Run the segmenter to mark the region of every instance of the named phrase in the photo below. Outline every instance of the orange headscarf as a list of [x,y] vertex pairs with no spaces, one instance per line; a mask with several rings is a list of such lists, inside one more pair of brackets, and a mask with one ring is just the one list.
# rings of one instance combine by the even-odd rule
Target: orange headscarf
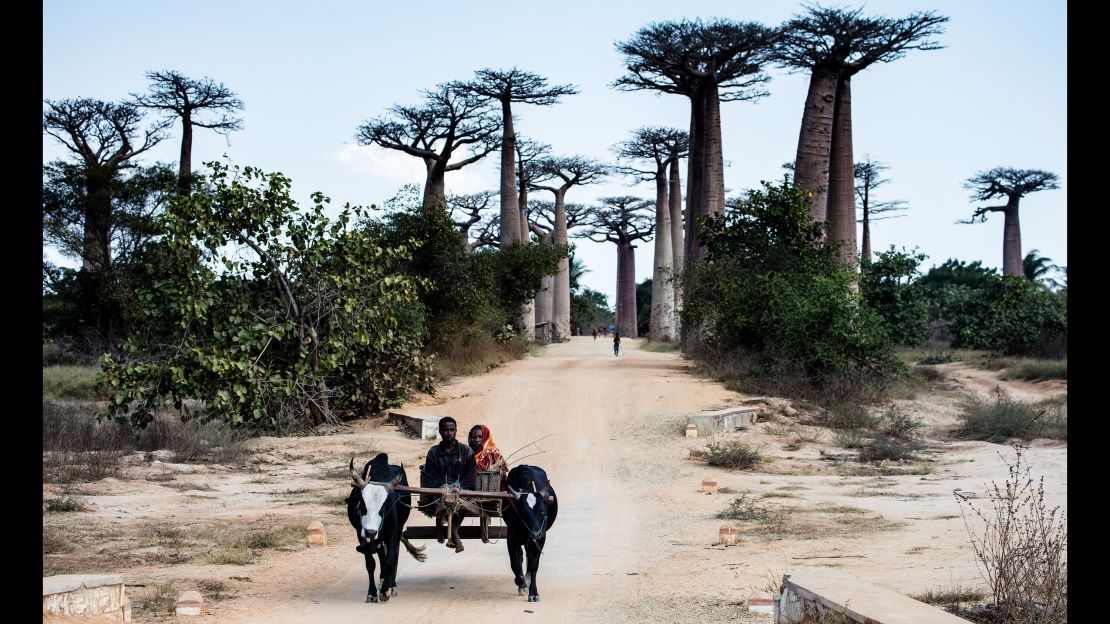
[[502,458],[501,454],[498,447],[492,439],[490,429],[484,425],[477,425],[481,430],[483,434],[483,443],[482,447],[475,455],[476,469],[480,471],[488,470],[492,465]]

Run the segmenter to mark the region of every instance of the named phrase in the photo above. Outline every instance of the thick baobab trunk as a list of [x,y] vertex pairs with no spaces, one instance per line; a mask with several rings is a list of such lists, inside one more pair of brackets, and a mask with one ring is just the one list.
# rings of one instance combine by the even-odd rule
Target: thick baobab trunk
[[812,193],[811,216],[815,221],[822,222],[827,218],[827,190],[829,174],[833,119],[837,87],[837,73],[814,68],[810,81],[801,124],[795,163],[794,178],[796,186]]
[[440,205],[441,207],[445,205],[445,179],[446,163],[437,159],[426,158],[425,161],[427,172],[422,202],[426,206],[436,204]]
[[[543,278],[541,289],[535,299],[535,320],[537,324],[553,322],[554,284],[555,276],[548,275]],[[552,232],[538,236],[541,245],[546,246],[553,246],[554,233]]]
[[678,312],[681,308],[682,300],[682,288],[679,280],[684,266],[684,246],[680,171],[678,158],[670,160],[669,171],[669,202],[672,257],[672,289],[674,294],[673,321],[675,328],[674,332],[677,338],[679,321]]
[[856,266],[856,227],[854,181],[854,167],[852,147],[850,77],[842,77],[837,90],[837,98],[834,116],[832,145],[830,160],[827,215],[828,239],[830,243],[839,245],[839,254],[842,264],[854,270]]
[[515,137],[509,100],[505,99],[502,103],[503,123],[503,133],[501,155],[500,204],[500,242],[503,247],[521,240],[518,199],[516,190],[515,153]]
[[[525,184],[521,183],[518,192],[518,200],[520,227],[520,240],[522,244],[528,244],[530,237],[530,233],[526,214],[527,206],[527,188]],[[525,329],[525,336],[533,340],[535,336],[535,326],[537,322],[537,316],[536,309],[537,303],[535,298],[523,304],[521,318],[521,324]]]
[[111,252],[110,234],[111,230],[111,195],[109,190],[111,174],[103,171],[89,171],[86,184],[86,202],[84,219],[82,267],[89,274],[105,272],[110,268]]
[[717,84],[712,84],[707,90],[705,106],[706,116],[705,120],[706,142],[705,147],[706,153],[704,190],[705,202],[701,209],[702,215],[720,215],[724,213],[725,199],[725,190],[723,174],[723,153],[721,133],[720,103]]
[[670,237],[669,208],[667,200],[668,186],[666,175],[666,164],[659,166],[656,179],[657,192],[652,293],[649,332],[650,339],[674,341],[673,315],[674,293],[671,277],[673,262]]
[[188,195],[191,191],[191,167],[192,125],[190,115],[186,115],[182,117],[183,129],[183,133],[180,156],[179,167],[179,176],[178,187],[180,195]]
[[705,143],[703,99],[696,94],[691,97],[691,119],[687,182],[685,236],[684,247],[684,266],[689,266],[700,258],[698,217],[702,214],[704,176],[703,165],[705,158],[703,147]]
[[617,288],[617,328],[622,337],[633,338],[637,336],[636,310],[634,249],[630,242],[622,240],[618,245]]
[[[569,341],[571,336],[570,315],[569,259],[563,256],[558,263],[558,271],[554,279],[553,342],[562,342]],[[556,192],[555,201],[554,245],[559,246],[566,246],[568,242],[568,236],[564,196],[563,192]]]
[[1003,275],[1024,276],[1022,262],[1020,226],[1018,204],[1018,198],[1011,198],[1004,213]]

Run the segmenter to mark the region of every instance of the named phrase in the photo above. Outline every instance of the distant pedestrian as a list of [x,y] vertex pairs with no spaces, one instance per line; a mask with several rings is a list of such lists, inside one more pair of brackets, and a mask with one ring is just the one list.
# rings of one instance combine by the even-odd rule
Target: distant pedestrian
[[614,355],[619,357],[620,341],[620,336],[619,331],[615,331],[613,339],[613,347]]
[[592,334],[594,342],[596,342],[598,335],[598,331],[595,327],[592,332]]

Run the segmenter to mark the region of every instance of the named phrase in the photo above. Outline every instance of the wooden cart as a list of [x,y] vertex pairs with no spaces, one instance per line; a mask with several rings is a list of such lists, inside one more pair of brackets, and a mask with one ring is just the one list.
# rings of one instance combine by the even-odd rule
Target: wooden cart
[[[480,539],[486,544],[492,539],[504,539],[507,534],[506,527],[502,524],[491,527],[490,518],[501,517],[505,504],[512,499],[512,494],[500,490],[501,475],[500,471],[478,471],[478,490],[459,489],[448,486],[440,488],[426,488],[397,485],[394,489],[399,492],[408,492],[416,494],[429,494],[441,497],[446,505],[456,505],[462,517],[479,517],[479,526],[459,526],[459,536],[463,539]],[[403,535],[410,539],[435,539],[441,543],[446,541],[454,516],[449,514],[447,524],[437,517],[435,526],[410,526],[405,529]]]

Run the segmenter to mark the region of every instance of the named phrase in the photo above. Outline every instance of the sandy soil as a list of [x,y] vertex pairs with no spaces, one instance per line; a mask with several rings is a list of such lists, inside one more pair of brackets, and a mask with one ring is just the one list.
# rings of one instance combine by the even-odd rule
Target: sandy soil
[[[641,352],[638,341],[624,340],[621,358],[613,358],[609,342],[586,337],[547,347],[541,356],[510,363],[487,374],[458,380],[405,408],[456,417],[463,432],[476,423],[488,424],[501,448],[546,469],[558,493],[561,513],[549,536],[537,581],[543,602],[529,603],[516,593],[504,545],[470,541],[460,555],[433,541],[426,542],[430,559],[422,564],[402,553],[396,597],[384,604],[364,604],[367,577],[340,499],[350,491],[345,467],[353,453],[360,464],[380,450],[405,465],[412,481],[430,442],[414,439],[382,419],[359,422],[326,436],[255,439],[251,457],[241,466],[165,464],[161,454],[133,457],[126,477],[77,486],[44,485],[44,500],[66,491],[80,495],[90,511],[44,514],[44,527],[63,530],[80,548],[43,560],[76,572],[122,573],[134,600],[173,579],[181,591],[206,580],[223,582],[225,599],[208,601],[198,623],[327,623],[372,617],[401,622],[479,621],[586,622],[770,622],[770,616],[745,612],[745,599],[767,595],[771,579],[807,567],[833,567],[908,594],[941,587],[982,585],[953,489],[975,493],[983,503],[990,480],[1005,481],[1008,446],[948,439],[963,395],[989,396],[996,385],[1023,401],[1066,392],[1066,383],[999,382],[995,374],[956,364],[942,365],[949,378],[938,390],[898,405],[926,422],[928,451],[918,463],[874,468],[851,461],[828,430],[814,427],[803,405],[795,413],[786,400],[742,396],[691,374],[677,354]],[[288,523],[304,525],[322,520],[330,538],[326,547],[297,546],[265,551],[259,562],[246,566],[197,564],[172,544],[152,537],[166,530]],[[686,414],[747,402],[761,408],[761,422],[729,435],[754,444],[767,459],[757,471],[733,472],[707,466],[689,457],[707,441],[683,437]],[[1036,475],[1043,475],[1050,504],[1067,507],[1067,444],[1037,441],[1026,453]],[[721,521],[714,516],[741,493],[772,513],[773,522],[739,522],[740,546],[714,546]],[[714,477],[725,492],[710,495],[697,492],[703,478]],[[134,621],[167,621],[171,616],[139,611]],[[414,512],[410,525],[429,522]]]

